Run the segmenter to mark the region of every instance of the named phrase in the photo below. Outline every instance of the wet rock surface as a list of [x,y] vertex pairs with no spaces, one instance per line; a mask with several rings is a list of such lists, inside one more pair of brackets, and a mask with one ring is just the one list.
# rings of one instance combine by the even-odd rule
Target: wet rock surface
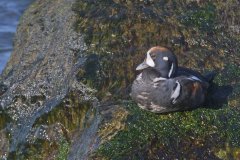
[[[82,36],[75,32],[72,26],[75,21],[75,16],[71,9],[73,1],[63,0],[56,3],[51,1],[35,1],[25,13],[21,20],[16,36],[15,47],[7,67],[1,77],[2,81],[1,90],[1,100],[0,98],[1,109],[9,118],[4,124],[9,134],[9,151],[12,158],[22,157],[23,158],[29,154],[25,146],[34,141],[55,141],[53,137],[60,142],[58,136],[59,129],[50,128],[58,124],[56,121],[48,126],[43,125],[39,126],[35,126],[35,122],[41,117],[56,108],[61,107],[63,102],[70,103],[71,99],[69,94],[73,92],[79,99],[65,106],[71,109],[72,104],[77,105],[78,109],[82,107],[81,103],[97,103],[97,100],[94,96],[94,90],[77,81],[76,76],[78,69],[82,67],[86,59],[82,53],[85,48]],[[56,133],[46,133],[50,130]],[[64,125],[61,132],[66,130]],[[79,124],[84,122],[77,121]],[[80,129],[84,126],[78,126]]]
[[[238,159],[240,155],[240,141],[239,104],[240,87],[239,80],[240,74],[239,21],[236,17],[240,16],[238,1],[225,2],[185,1],[124,1],[120,0],[104,1],[86,0],[82,1],[74,0],[43,1],[38,0],[29,7],[22,18],[17,32],[13,54],[0,79],[0,90],[1,158],[18,159],[157,159],[165,158],[170,159],[182,158],[191,159]],[[176,53],[180,65],[192,68],[203,73],[212,70],[218,71],[207,106],[191,111],[173,113],[162,115],[150,113],[142,110],[129,99],[129,88],[136,75],[135,68],[142,60],[146,51],[153,45],[160,45],[169,47]]]

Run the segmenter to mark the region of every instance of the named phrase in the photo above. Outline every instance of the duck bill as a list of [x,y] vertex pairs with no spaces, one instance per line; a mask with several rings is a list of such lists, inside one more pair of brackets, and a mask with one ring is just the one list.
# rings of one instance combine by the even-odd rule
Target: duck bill
[[137,70],[142,70],[151,66],[147,65],[145,61],[144,62],[138,65],[136,69]]

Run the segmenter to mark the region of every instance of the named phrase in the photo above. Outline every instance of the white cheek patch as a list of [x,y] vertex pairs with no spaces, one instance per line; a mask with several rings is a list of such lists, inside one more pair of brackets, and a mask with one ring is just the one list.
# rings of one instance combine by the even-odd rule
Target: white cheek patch
[[171,96],[171,99],[173,99],[172,102],[174,105],[176,103],[177,99],[180,95],[181,86],[179,82],[177,81],[176,80],[177,85],[176,89],[174,91]]
[[170,70],[168,74],[169,79],[170,78],[172,74],[173,70],[173,62],[170,69]]
[[163,57],[164,62],[165,61],[168,61],[168,57]]
[[150,66],[151,67],[155,67],[155,64],[152,58],[151,57],[149,52],[147,52],[146,64]]

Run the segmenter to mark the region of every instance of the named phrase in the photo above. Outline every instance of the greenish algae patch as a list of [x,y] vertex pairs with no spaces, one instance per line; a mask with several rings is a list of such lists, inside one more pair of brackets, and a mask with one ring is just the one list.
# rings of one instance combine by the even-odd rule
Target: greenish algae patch
[[18,159],[48,159],[46,158],[50,157],[54,158],[57,153],[58,145],[56,142],[52,142],[44,140],[39,139],[33,144],[28,144],[26,145],[27,151],[26,149],[25,153],[20,154],[12,159],[20,158]]
[[229,146],[228,142],[225,146],[227,147],[224,149],[220,149],[216,154],[217,157],[221,159],[239,159],[240,157],[240,148],[233,148],[229,147]]
[[216,8],[214,4],[210,2],[203,5],[205,6],[199,6],[196,4],[192,4],[192,7],[188,9],[190,9],[190,10],[183,14],[182,12],[182,16],[181,19],[180,19],[183,24],[188,26],[195,27],[203,31],[207,31],[209,32],[214,30],[215,29],[214,26],[216,22]]
[[[132,159],[139,159],[139,157],[156,159],[161,158],[176,158],[178,157],[190,159],[203,158],[216,158],[221,155],[220,151],[226,148],[226,141],[231,149],[240,148],[240,123],[238,120],[240,117],[240,113],[235,109],[225,107],[219,110],[205,109],[198,109],[193,111],[179,112],[163,115],[150,113],[142,110],[136,105],[132,103],[128,103],[126,108],[130,112],[127,120],[125,129],[121,131],[109,141],[101,145],[95,154],[96,157],[102,157],[102,159],[122,159],[125,157],[129,157]],[[237,154],[237,150],[228,153],[228,158]]]
[[69,152],[70,146],[69,142],[68,142],[64,140],[63,139],[60,145],[59,151],[56,159],[59,160],[66,160]]
[[67,141],[66,141],[65,137],[61,137],[63,138],[59,140],[61,142],[52,141],[52,142],[45,140],[38,139],[34,144],[30,144],[26,145],[27,149],[28,149],[25,153],[20,156],[17,156],[18,158],[23,159],[49,159],[64,160],[66,159],[69,151],[70,143]]
[[68,132],[72,132],[76,129],[80,129],[88,126],[90,124],[85,123],[86,118],[87,119],[91,119],[95,115],[95,111],[96,110],[92,109],[92,105],[91,102],[85,101],[81,98],[81,94],[73,91],[68,93],[68,94],[64,99],[62,103],[61,103],[50,112],[42,116],[38,119],[36,121],[34,125],[36,127],[40,125],[51,125],[57,123],[59,123],[64,126],[65,130]]
[[38,118],[33,126],[34,130],[32,134],[28,137],[29,143],[25,146],[26,148],[25,153],[22,153],[21,155],[23,159],[45,159],[50,157],[53,159],[57,159],[62,160],[67,158],[72,142],[72,138],[74,137],[76,133],[81,132],[85,128],[89,127],[91,119],[94,118],[96,111],[92,107],[91,102],[85,101],[82,98],[79,92],[72,91],[68,93],[68,94],[61,103],[50,112]]
[[[128,111],[122,107],[116,106],[112,106],[117,108],[113,110],[115,111],[111,114],[111,116],[110,120],[108,120],[106,119],[102,126],[99,129],[98,136],[101,137],[101,143],[103,143],[110,140],[120,131],[125,129],[126,125],[124,122],[126,121],[128,115]],[[109,114],[103,111],[101,114],[104,114],[106,115]]]
[[4,129],[7,125],[7,124],[11,122],[12,119],[5,113],[3,113],[5,112],[0,110],[0,130]]

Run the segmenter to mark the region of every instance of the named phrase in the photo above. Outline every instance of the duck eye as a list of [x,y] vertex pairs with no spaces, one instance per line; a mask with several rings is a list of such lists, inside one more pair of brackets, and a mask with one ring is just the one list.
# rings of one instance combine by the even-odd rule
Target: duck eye
[[164,62],[165,61],[168,61],[169,60],[168,57],[163,57]]

